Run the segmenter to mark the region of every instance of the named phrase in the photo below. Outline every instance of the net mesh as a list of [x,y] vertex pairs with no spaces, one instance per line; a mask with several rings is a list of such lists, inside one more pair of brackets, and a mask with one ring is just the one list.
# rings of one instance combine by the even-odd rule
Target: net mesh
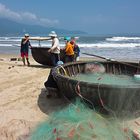
[[[77,92],[79,96],[86,98],[96,105],[95,103],[96,98],[99,102],[97,104],[102,106],[109,112],[118,116],[126,116],[132,117],[139,112],[140,112],[140,104],[139,100],[140,96],[139,89],[140,91],[140,80],[139,76],[134,75],[117,74],[107,73],[103,70],[105,70],[104,66],[100,63],[90,63],[92,64],[87,64],[85,67],[85,72],[70,78],[73,78],[79,81],[77,86],[78,92]],[[80,86],[80,82],[84,82],[89,83],[87,84],[81,84],[84,86]],[[91,87],[87,85],[90,84],[95,84],[94,88]]]
[[132,76],[124,75],[125,74],[117,75],[113,74],[101,73],[90,73],[86,74],[79,74],[76,76],[74,78],[80,81],[83,81],[92,83],[96,83],[110,85],[116,85],[125,86],[134,85],[138,85],[140,84],[140,80],[138,80]]
[[[127,90],[122,87],[128,87],[133,85],[137,87],[140,82],[140,80],[134,77],[125,75],[121,75],[105,74],[105,68],[102,64],[98,63],[88,64],[85,66],[84,73],[70,78],[76,79],[79,81],[75,87],[75,90],[77,94],[82,100],[77,99],[75,103],[70,103],[67,107],[51,114],[48,120],[40,124],[32,134],[29,140],[135,140],[135,139],[127,124],[125,121],[129,118],[138,114],[139,110],[133,112],[131,111],[135,109],[139,109],[140,104],[139,99],[140,96],[136,90]],[[102,114],[98,112],[100,108],[95,108],[93,100],[91,100],[92,96],[88,98],[80,91],[88,91],[84,93],[89,95],[88,89],[80,86],[81,81],[89,82],[98,84],[96,91],[96,95],[100,101],[102,108],[111,114],[110,116]],[[101,85],[103,84],[117,86],[121,86],[121,90],[119,92],[112,88],[112,91],[110,88],[110,94],[107,94],[101,90]],[[107,100],[108,104],[106,104],[104,95],[109,95]],[[121,112],[122,113],[120,119],[116,114]],[[87,104],[92,106],[91,110]]]
[[46,122],[44,122],[38,126],[36,130],[35,130],[30,138],[30,140],[95,140],[131,140],[132,138],[131,132],[129,130],[125,125],[125,127],[121,127],[120,123],[117,119],[107,118],[106,118],[102,116],[98,113],[97,112],[90,109],[78,100],[77,100],[75,104],[70,104],[64,109],[53,113]]

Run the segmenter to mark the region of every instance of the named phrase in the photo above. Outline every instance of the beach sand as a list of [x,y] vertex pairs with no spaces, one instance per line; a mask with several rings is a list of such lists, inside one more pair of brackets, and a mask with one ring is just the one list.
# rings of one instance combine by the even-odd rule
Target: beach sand
[[[46,96],[46,92],[47,92],[44,86],[44,82],[45,82],[49,74],[50,70],[50,68],[45,67],[36,63],[30,56],[30,61],[31,65],[30,67],[22,65],[22,61],[10,61],[12,57],[13,58],[19,58],[19,56],[13,55],[0,55],[0,140],[19,140],[28,138],[29,135],[37,125],[38,124],[48,118],[50,113],[57,110],[58,108],[63,107],[66,105],[67,101],[63,101],[65,100],[60,98],[55,98],[47,99]],[[128,122],[128,127],[135,131],[140,131],[140,117],[138,117],[138,118]]]
[[50,68],[42,67],[44,66],[37,64],[30,56],[30,61],[31,65],[30,67],[22,65],[22,61],[10,61],[12,57],[13,58],[19,58],[19,56],[13,55],[0,55],[0,140],[17,140],[26,139],[35,126],[40,122],[41,122],[47,119],[49,114],[65,104],[63,100],[63,99],[58,98],[48,99],[46,97],[46,92],[47,92],[44,86],[44,83],[46,80],[50,71]]

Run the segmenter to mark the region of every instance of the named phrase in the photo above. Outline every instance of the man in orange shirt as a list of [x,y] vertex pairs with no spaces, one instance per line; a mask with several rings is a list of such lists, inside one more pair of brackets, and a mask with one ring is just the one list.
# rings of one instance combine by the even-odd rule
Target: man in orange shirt
[[65,55],[65,63],[69,62],[73,62],[74,60],[74,46],[75,45],[71,44],[70,40],[71,42],[71,38],[69,37],[64,37],[64,40],[66,40],[65,53],[66,57]]

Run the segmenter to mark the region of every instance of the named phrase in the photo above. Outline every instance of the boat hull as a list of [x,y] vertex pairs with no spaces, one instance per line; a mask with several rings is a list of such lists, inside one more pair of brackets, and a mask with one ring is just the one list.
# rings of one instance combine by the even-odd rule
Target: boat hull
[[[47,51],[51,48],[43,47],[32,47],[31,50],[32,56],[36,62],[43,65],[52,66],[51,58],[51,54]],[[64,52],[62,49],[60,52],[60,60],[64,62]]]
[[[120,112],[120,111],[127,110],[131,111],[135,109],[140,109],[140,101],[139,103],[140,95],[140,83],[136,85],[123,86],[119,85],[112,85],[100,84],[96,83],[96,84],[92,83],[75,80],[74,78],[70,78],[80,73],[85,73],[85,68],[87,64],[91,65],[96,63],[94,62],[74,62],[76,63],[66,64],[62,67],[58,67],[53,69],[53,74],[57,83],[60,93],[64,96],[70,99],[74,98],[78,96],[85,100],[87,102],[91,105],[96,106],[100,106],[105,107],[112,110]],[[115,74],[119,75],[123,74],[131,76],[135,76],[133,75],[140,70],[137,68],[138,64],[134,63],[130,63],[106,62],[100,62],[105,68],[105,73]]]

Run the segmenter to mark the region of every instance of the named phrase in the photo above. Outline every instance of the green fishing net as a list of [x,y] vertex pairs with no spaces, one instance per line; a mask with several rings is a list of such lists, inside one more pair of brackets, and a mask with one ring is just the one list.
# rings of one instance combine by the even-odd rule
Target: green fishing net
[[132,136],[129,130],[124,127],[122,128],[119,122],[117,119],[105,118],[95,111],[91,109],[81,102],[82,101],[77,100],[75,104],[69,104],[67,107],[52,114],[47,121],[40,124],[32,134],[30,138],[30,140],[132,140]]
[[[117,111],[120,114],[121,111],[127,118],[129,113],[131,115],[135,107],[139,109],[139,103],[137,98],[139,95],[134,96],[137,91],[128,89],[125,87],[135,86],[139,85],[140,81],[136,80],[132,76],[121,74],[116,74],[106,73],[105,66],[99,63],[90,63],[85,65],[83,72],[75,76],[75,75],[70,77],[71,79],[75,79],[79,81],[75,87],[75,91],[77,88],[77,95],[82,99],[80,100],[78,99],[64,108],[56,112],[52,113],[47,121],[40,124],[32,134],[29,140],[135,140],[132,135],[133,135],[129,128],[123,119],[119,120],[116,115]],[[97,85],[94,89],[97,97],[100,103],[105,110],[112,115],[104,115],[98,112],[100,109],[95,108],[94,103],[92,99],[92,92],[86,87],[80,85],[80,82],[87,82],[91,84],[93,83]],[[102,93],[102,85],[105,85],[113,87],[121,87],[120,90],[111,88],[111,90],[106,90]],[[108,100],[108,104],[103,100],[107,98]],[[88,96],[84,96],[83,92],[88,94]],[[107,96],[103,96],[105,92]],[[88,105],[92,106],[90,109]],[[130,91],[134,91],[133,93]],[[93,97],[94,100],[94,94]]]

